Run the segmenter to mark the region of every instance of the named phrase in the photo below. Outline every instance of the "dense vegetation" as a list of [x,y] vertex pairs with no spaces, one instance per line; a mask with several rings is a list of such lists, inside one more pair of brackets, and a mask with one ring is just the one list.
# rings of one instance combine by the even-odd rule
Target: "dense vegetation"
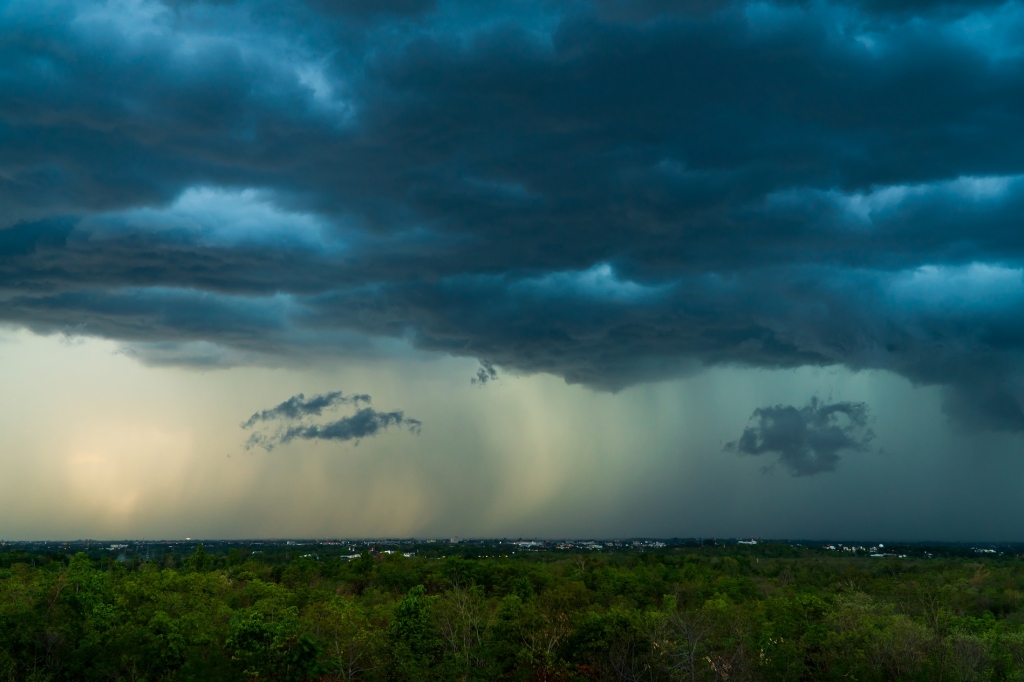
[[359,559],[251,555],[237,549],[217,554],[200,546],[187,556],[168,554],[151,561],[101,559],[91,555],[0,553],[0,680],[746,680],[1024,680],[1024,561],[1010,556],[873,558],[782,547],[681,548],[612,552],[492,552],[486,557],[364,553]]

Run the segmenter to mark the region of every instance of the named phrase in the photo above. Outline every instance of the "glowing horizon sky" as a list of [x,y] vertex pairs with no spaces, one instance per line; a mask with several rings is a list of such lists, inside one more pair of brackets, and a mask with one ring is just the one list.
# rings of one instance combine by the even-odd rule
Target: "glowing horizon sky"
[[[22,388],[3,396],[5,446],[0,462],[0,511],[4,539],[306,537],[717,537],[1014,539],[1019,519],[1013,493],[1024,463],[1011,454],[1017,437],[966,434],[943,422],[937,389],[916,388],[892,374],[825,369],[757,371],[725,368],[612,393],[567,385],[556,377],[503,375],[483,387],[471,385],[472,361],[422,354],[352,363],[332,362],[262,369],[247,367],[207,370],[144,366],[112,342],[20,332],[3,333],[1,370]],[[766,457],[745,457],[722,451],[725,440],[736,437],[758,405],[801,401],[810,390],[835,400],[863,400],[874,408],[873,429],[880,447],[845,457],[834,473],[794,478]],[[244,448],[248,433],[239,426],[251,413],[300,391],[313,395],[339,386],[365,388],[381,410],[398,404],[425,423],[419,437],[396,430],[358,443],[297,442],[267,451]],[[983,495],[990,501],[982,507],[969,502]]]

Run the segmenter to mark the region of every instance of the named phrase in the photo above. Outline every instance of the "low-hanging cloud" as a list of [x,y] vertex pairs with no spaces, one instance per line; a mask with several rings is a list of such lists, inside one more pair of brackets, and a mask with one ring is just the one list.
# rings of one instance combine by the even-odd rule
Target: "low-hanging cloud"
[[477,385],[482,386],[493,380],[497,380],[498,376],[497,370],[491,362],[484,360],[479,360],[480,365],[474,377],[469,381],[473,385]]
[[357,406],[361,403],[369,404],[371,399],[370,395],[362,394],[347,396],[338,391],[315,395],[307,400],[302,392],[272,408],[254,413],[247,421],[242,424],[242,428],[250,428],[259,422],[280,419],[299,419],[309,416],[320,416],[325,409],[347,404],[352,404]]
[[864,402],[823,402],[814,397],[807,406],[799,408],[789,405],[775,405],[756,409],[750,419],[756,423],[745,428],[740,438],[726,445],[724,449],[742,454],[757,456],[768,454],[776,454],[778,463],[796,477],[834,471],[842,453],[865,451],[875,435],[869,426],[869,408]]
[[287,443],[296,439],[310,440],[315,439],[345,441],[363,438],[374,435],[392,426],[405,426],[410,432],[418,434],[422,425],[421,421],[406,417],[402,411],[380,412],[368,407],[359,410],[352,416],[322,425],[309,425],[288,427],[280,437],[280,443]]
[[[364,394],[345,396],[340,390],[306,398],[300,393],[272,408],[254,413],[252,417],[240,425],[245,430],[264,422],[276,422],[278,426],[269,431],[254,431],[245,443],[246,450],[259,446],[267,451],[296,440],[323,440],[345,442],[375,436],[392,427],[403,427],[413,434],[419,435],[423,422],[407,416],[400,410],[381,412],[369,406],[371,396]],[[308,418],[321,416],[324,410],[334,408],[341,405],[353,405],[358,408],[354,414],[324,423],[309,423]],[[360,403],[367,406],[359,408]]]

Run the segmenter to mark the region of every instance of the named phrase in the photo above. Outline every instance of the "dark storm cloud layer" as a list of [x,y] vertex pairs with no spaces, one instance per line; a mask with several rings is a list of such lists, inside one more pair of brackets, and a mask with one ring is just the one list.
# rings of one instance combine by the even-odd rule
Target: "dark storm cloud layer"
[[474,356],[500,367],[555,373],[571,381],[612,389],[720,362],[785,368],[809,364],[890,369],[918,382],[948,387],[947,410],[969,424],[1024,430],[1024,229],[1024,7],[1016,3],[890,3],[596,2],[491,3],[319,1],[283,6],[258,2],[140,2],[9,2],[0,7],[0,229],[0,318],[41,331],[94,334],[126,341],[146,361],[212,363],[309,352],[346,352],[367,335],[405,339],[422,348]]
[[737,442],[727,443],[726,449],[749,455],[775,454],[778,458],[778,462],[796,476],[810,475],[834,470],[842,452],[864,451],[875,436],[868,425],[869,413],[866,404],[848,402],[826,403],[813,399],[807,406],[800,408],[793,406],[777,405],[756,409],[751,418],[757,423],[746,428]]
[[[371,396],[364,394],[346,396],[339,390],[306,398],[302,392],[270,409],[258,411],[241,424],[241,428],[248,429],[266,422],[277,422],[280,426],[271,432],[254,431],[246,442],[246,449],[260,447],[268,451],[294,440],[330,440],[342,442],[374,436],[393,426],[403,426],[412,433],[419,434],[423,422],[405,416],[403,411],[380,412],[370,407],[357,408],[361,404],[370,404]],[[357,409],[354,414],[323,424],[309,423],[308,418],[321,416],[325,410],[335,409],[342,405],[354,405]]]

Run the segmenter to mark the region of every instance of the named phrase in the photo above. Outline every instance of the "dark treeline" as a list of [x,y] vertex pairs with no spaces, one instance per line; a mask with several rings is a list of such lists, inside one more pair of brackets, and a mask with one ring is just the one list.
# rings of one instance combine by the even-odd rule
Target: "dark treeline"
[[525,552],[467,551],[465,556],[416,556],[365,552],[358,558],[299,556],[297,552],[263,557],[235,549],[217,554],[200,546],[189,554],[165,554],[152,560],[8,551],[0,554],[0,681],[290,680],[732,680],[925,680],[929,681],[1024,680],[1024,560],[1011,557],[868,558],[786,548],[666,548],[653,551]]

